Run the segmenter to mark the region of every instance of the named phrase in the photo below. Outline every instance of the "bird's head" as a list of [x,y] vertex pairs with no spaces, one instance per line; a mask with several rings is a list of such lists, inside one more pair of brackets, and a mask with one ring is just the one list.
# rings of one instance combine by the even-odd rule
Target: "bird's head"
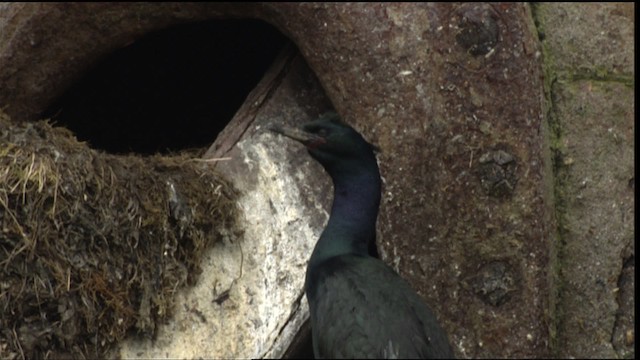
[[298,141],[306,146],[311,156],[323,165],[330,174],[336,168],[344,172],[346,167],[364,163],[375,162],[375,147],[367,142],[359,133],[340,119],[339,115],[334,112],[328,112],[316,120],[304,124],[298,128],[272,126],[270,130]]

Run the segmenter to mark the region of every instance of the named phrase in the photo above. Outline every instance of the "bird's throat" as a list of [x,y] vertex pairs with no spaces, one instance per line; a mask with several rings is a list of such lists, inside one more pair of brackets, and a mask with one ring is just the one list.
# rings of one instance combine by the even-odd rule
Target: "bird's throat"
[[332,176],[334,185],[334,199],[330,217],[327,225],[314,249],[309,266],[318,264],[334,256],[349,254],[367,255],[369,243],[375,239],[376,222],[380,200],[381,183],[377,163],[375,166],[371,166],[365,171],[350,175]]

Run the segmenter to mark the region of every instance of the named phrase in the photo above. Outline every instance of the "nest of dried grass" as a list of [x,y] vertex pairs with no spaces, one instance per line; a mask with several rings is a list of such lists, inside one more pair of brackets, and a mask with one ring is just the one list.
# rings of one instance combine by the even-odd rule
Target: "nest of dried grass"
[[234,190],[204,163],[186,156],[164,157],[117,156],[98,152],[79,142],[67,129],[51,127],[46,121],[14,125],[0,110],[0,338],[0,358],[104,357],[111,346],[131,331],[153,335],[158,324],[171,313],[174,292],[182,286],[193,283],[199,272],[199,261],[204,249],[234,231],[236,212]]

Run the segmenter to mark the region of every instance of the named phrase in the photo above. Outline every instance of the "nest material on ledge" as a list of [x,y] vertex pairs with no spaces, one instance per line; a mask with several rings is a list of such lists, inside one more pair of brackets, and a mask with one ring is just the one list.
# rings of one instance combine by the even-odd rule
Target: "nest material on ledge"
[[45,121],[15,124],[0,110],[0,306],[0,358],[105,357],[111,346],[131,331],[152,336],[158,324],[171,313],[174,292],[182,286],[194,283],[199,271],[199,262],[204,249],[237,230],[234,223],[237,215],[234,189],[203,162],[187,155],[142,157],[105,154],[91,149],[63,128],[53,127]]

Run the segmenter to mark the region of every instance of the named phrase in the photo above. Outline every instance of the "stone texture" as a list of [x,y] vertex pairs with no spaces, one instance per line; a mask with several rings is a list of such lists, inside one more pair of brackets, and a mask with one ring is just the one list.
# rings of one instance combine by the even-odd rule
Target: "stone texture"
[[565,84],[559,83],[554,92],[558,119],[561,123],[562,131],[560,149],[563,165],[558,175],[562,184],[558,190],[564,207],[564,218],[562,222],[563,247],[560,253],[560,272],[561,278],[559,304],[559,343],[565,345],[559,356],[592,357],[612,358],[616,356],[611,339],[619,303],[620,289],[619,279],[622,274],[623,264],[633,243],[634,235],[634,192],[630,184],[634,182],[633,149],[634,118],[633,93],[622,84],[584,80]]
[[[635,354],[635,260],[633,255],[629,254],[623,266],[622,273],[618,281],[618,287],[619,291],[618,300],[619,307],[616,316],[616,321],[614,327],[612,340],[613,346],[619,358],[633,358]],[[634,249],[628,249],[630,253]]]
[[590,76],[596,76],[600,77],[608,73],[612,75],[631,74],[634,68],[634,24],[635,20],[634,3],[589,3],[549,2],[540,4],[537,11],[540,21],[545,43],[552,49],[547,60],[552,62],[558,72],[565,72],[579,77]]

